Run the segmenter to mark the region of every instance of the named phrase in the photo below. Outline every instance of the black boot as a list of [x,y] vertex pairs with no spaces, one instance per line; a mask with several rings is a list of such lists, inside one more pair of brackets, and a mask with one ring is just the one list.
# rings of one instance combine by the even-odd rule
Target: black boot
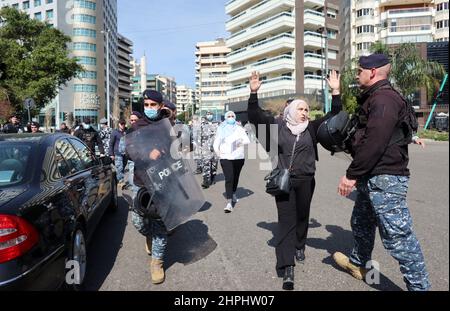
[[294,290],[294,266],[287,266],[285,269],[283,280],[283,287],[282,285],[283,290]]
[[304,263],[305,259],[305,249],[303,248],[299,250],[296,250],[295,254],[295,258],[298,263]]
[[208,179],[207,178],[203,178],[203,182],[201,186],[202,186],[203,189],[208,189],[210,187],[210,183]]

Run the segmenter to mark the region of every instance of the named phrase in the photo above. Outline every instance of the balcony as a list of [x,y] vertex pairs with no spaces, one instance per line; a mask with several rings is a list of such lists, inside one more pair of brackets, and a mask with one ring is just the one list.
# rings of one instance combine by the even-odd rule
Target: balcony
[[325,3],[325,1],[323,0],[304,0],[304,6],[305,8],[316,9],[323,8]]
[[306,31],[305,33],[304,31],[304,47],[307,49],[320,49],[324,48],[326,37],[319,33],[310,31]]
[[284,33],[286,34],[281,34],[256,43],[248,47],[231,52],[228,56],[227,61],[228,64],[231,65],[238,62],[241,62],[247,59],[252,58],[271,53],[275,53],[283,51],[290,51],[295,49],[295,38],[293,35]]
[[309,9],[304,10],[304,22],[305,28],[312,29],[317,29],[321,27],[324,27],[325,23],[325,17],[324,13]]
[[325,62],[325,57],[319,54],[311,53],[305,53],[304,56],[304,68],[306,69],[310,69],[315,70],[324,68]]
[[[284,76],[275,78],[262,81],[262,86],[259,93],[259,98],[262,98],[275,96],[279,96],[287,94],[295,93],[295,79],[291,77]],[[243,85],[238,85],[230,89],[227,94],[230,100],[244,100],[248,99],[250,89],[247,84],[241,84]]]
[[394,26],[383,28],[380,33],[380,38],[384,40],[386,44],[398,44],[406,42],[430,42],[433,40],[432,35],[432,26],[429,24],[425,24],[421,25]]
[[275,57],[271,58],[254,63],[250,65],[238,68],[229,72],[227,79],[232,82],[242,80],[248,79],[252,71],[259,71],[261,75],[265,75],[269,73],[278,72],[295,71],[295,60],[293,56],[287,55],[282,55]]
[[225,11],[227,15],[233,15],[240,11],[247,8],[249,6],[253,5],[259,1],[257,0],[231,0],[227,2],[225,6]]
[[408,18],[420,18],[425,16],[429,16],[431,18],[433,15],[433,9],[431,8],[424,7],[422,8],[416,8],[394,9],[389,9],[389,10],[382,13],[381,14],[381,20],[384,20],[389,18],[393,19]]
[[307,89],[320,89],[320,91],[323,87],[323,77],[318,75],[305,75],[304,78],[304,88]]
[[295,0],[264,0],[235,16],[226,22],[226,30],[232,33],[251,24],[252,22],[273,16],[284,11],[290,10],[295,7]]
[[283,12],[264,20],[249,28],[241,31],[237,33],[230,37],[227,41],[227,46],[230,48],[234,48],[247,42],[253,40],[264,37],[271,33],[281,33],[293,30],[295,27],[295,19],[291,12]]
[[405,3],[410,4],[408,5],[417,4],[421,4],[419,5],[428,4],[426,3],[430,4],[434,1],[432,0],[407,0],[409,1],[401,0],[380,0],[380,7],[391,6],[398,6],[405,5]]

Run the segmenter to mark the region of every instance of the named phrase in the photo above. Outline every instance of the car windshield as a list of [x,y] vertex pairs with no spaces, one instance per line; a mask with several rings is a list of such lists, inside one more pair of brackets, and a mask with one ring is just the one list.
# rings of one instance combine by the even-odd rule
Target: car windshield
[[18,185],[24,183],[27,175],[27,168],[30,161],[32,147],[30,143],[8,142],[0,142],[0,189],[14,185]]

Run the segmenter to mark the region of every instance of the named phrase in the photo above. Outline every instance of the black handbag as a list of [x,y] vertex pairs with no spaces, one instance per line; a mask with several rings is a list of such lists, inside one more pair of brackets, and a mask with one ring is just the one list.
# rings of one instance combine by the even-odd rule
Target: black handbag
[[297,137],[293,147],[291,159],[289,169],[282,169],[278,168],[278,167],[271,171],[271,173],[265,177],[266,185],[266,193],[267,193],[273,196],[277,196],[290,193],[291,184],[290,183],[290,176],[293,164],[294,159],[295,159],[294,155],[297,143],[301,135],[297,136]]

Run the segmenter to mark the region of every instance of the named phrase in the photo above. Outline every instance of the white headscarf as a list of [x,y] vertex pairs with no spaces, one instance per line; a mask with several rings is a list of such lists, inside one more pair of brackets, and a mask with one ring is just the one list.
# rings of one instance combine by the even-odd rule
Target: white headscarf
[[229,116],[232,116],[236,121],[236,114],[232,111],[228,111],[225,115],[225,120],[220,126],[218,130],[218,133],[222,139],[223,139],[231,135],[235,131],[238,126],[236,122],[234,125],[232,125],[227,123],[227,120]]
[[307,128],[309,124],[309,120],[304,121],[306,122],[301,122],[298,117],[298,107],[303,104],[305,104],[309,106],[304,100],[295,100],[287,107],[286,108],[284,112],[284,118],[286,122],[289,129],[291,130],[292,134],[296,135],[296,136],[303,133]]

